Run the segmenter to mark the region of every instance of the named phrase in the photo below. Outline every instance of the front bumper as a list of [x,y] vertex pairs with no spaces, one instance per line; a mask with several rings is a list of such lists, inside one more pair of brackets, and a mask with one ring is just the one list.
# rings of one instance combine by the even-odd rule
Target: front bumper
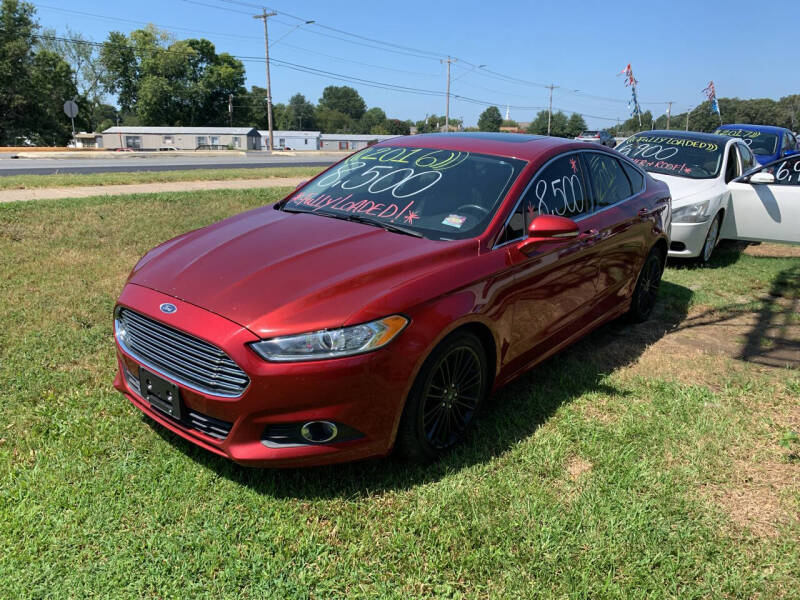
[[[135,383],[138,379],[139,362],[117,343],[118,371],[113,385],[150,418],[192,443],[244,465],[282,467],[315,465],[356,460],[389,454],[415,366],[414,337],[406,330],[387,349],[347,358],[297,363],[270,363],[261,358],[246,345],[259,339],[248,330],[218,315],[147,288],[129,284],[123,291],[118,303],[150,318],[209,342],[226,352],[249,376],[250,384],[238,398],[218,397],[190,388],[159,371],[155,374],[178,386],[187,413],[210,419],[231,426],[224,437],[218,430],[194,426],[198,421],[173,419],[143,399]],[[271,426],[320,420],[331,421],[361,433],[359,438],[323,444],[269,446],[262,440],[265,430]],[[166,301],[178,305],[178,311],[169,315],[161,314],[157,308]]]
[[671,224],[670,247],[668,254],[670,257],[681,258],[694,258],[700,256],[711,224],[711,216],[704,221],[699,223],[676,223],[674,220]]

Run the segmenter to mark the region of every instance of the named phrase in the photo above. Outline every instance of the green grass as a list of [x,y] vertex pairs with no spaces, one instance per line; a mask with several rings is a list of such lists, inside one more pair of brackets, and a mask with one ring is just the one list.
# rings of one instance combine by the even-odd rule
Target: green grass
[[[797,432],[781,418],[797,406],[798,372],[703,355],[684,364],[679,353],[658,355],[666,368],[644,368],[649,347],[689,312],[751,303],[757,309],[766,290],[798,269],[798,259],[767,259],[722,252],[711,269],[669,268],[655,323],[634,327],[616,323],[605,327],[496,394],[467,445],[439,464],[422,468],[391,459],[327,468],[291,471],[248,470],[206,453],[153,425],[111,388],[115,365],[110,314],[127,273],[144,250],[176,234],[282,197],[285,189],[128,196],[0,205],[0,598],[462,598],[620,598],[792,598],[800,586],[800,527],[795,519],[777,520],[771,536],[738,524],[708,490],[726,490],[739,485],[737,460],[796,466]],[[779,499],[788,514],[800,509],[800,491],[787,487]],[[686,370],[689,382],[673,373]]]
[[84,186],[93,186],[190,181],[249,179],[277,177],[311,177],[323,170],[324,166],[306,167],[240,168],[224,169],[195,169],[164,171],[145,171],[77,174],[27,175],[13,175],[0,177],[0,190]]

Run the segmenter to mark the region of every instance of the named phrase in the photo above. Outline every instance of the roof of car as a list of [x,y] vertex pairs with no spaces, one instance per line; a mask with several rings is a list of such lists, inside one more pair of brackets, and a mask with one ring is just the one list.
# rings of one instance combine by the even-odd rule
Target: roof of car
[[716,129],[732,129],[734,128],[746,131],[758,131],[768,133],[781,134],[779,133],[790,131],[786,128],[774,126],[766,125],[742,124],[724,124]]
[[480,132],[446,133],[422,134],[395,138],[377,145],[382,146],[400,146],[426,148],[478,153],[531,160],[554,148],[562,148],[566,150],[572,146],[576,148],[585,149],[587,144],[561,138],[527,134]]
[[687,131],[665,130],[652,130],[639,132],[631,136],[670,137],[682,139],[688,139],[700,141],[716,142],[723,145],[732,138],[727,136],[710,133]]

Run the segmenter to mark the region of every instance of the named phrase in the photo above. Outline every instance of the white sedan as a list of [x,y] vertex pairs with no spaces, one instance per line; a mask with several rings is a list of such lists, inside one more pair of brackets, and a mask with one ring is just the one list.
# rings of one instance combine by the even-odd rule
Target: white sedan
[[750,149],[738,138],[693,132],[667,131],[653,131],[636,134],[628,139],[617,149],[636,162],[654,177],[668,184],[672,197],[672,217],[670,257],[695,258],[704,263],[709,261],[719,239],[800,243],[800,155],[784,158],[759,168]]

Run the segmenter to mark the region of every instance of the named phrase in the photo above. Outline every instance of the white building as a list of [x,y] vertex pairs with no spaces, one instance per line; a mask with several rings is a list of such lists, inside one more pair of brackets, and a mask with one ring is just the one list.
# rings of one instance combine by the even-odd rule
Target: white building
[[362,149],[379,142],[394,138],[400,136],[390,135],[358,134],[321,134],[320,139],[320,150],[345,150],[350,151]]
[[102,140],[103,148],[129,148],[135,150],[152,150],[167,149],[190,150],[213,150],[222,149],[257,150],[261,149],[261,139],[256,129],[247,127],[169,127],[147,126],[114,126],[104,131]]
[[[274,149],[279,150],[305,151],[314,150],[319,150],[319,140],[321,135],[319,131],[297,131],[273,130],[273,135]],[[262,140],[262,148],[266,149],[269,147],[268,130],[259,130]]]

